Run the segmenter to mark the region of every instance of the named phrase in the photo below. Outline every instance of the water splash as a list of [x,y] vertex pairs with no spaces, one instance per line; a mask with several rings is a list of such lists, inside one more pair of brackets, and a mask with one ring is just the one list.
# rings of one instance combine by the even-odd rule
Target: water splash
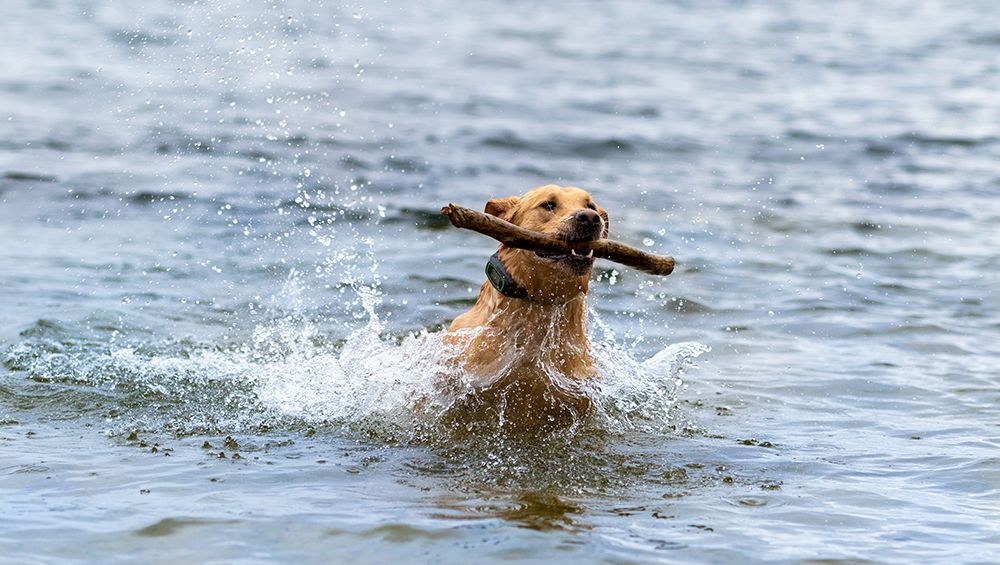
[[[291,432],[321,429],[347,430],[387,441],[424,441],[462,389],[449,396],[434,385],[442,375],[456,374],[455,347],[444,343],[445,333],[423,331],[402,336],[386,335],[378,311],[381,293],[369,287],[354,287],[368,321],[339,344],[324,343],[317,325],[295,314],[257,325],[246,343],[229,346],[185,341],[127,347],[106,345],[73,337],[73,329],[58,326],[28,337],[6,352],[5,365],[16,375],[22,375],[36,385],[61,386],[76,399],[76,407],[106,418],[113,432],[138,429],[170,432],[177,435],[247,433],[278,430]],[[614,341],[613,333],[598,321],[594,324],[603,336],[592,345],[601,380],[588,389],[597,410],[577,427],[619,432],[669,430],[683,369],[709,348],[698,343],[680,343],[668,347],[645,362],[638,361]],[[294,276],[283,293],[293,307],[302,296]]]

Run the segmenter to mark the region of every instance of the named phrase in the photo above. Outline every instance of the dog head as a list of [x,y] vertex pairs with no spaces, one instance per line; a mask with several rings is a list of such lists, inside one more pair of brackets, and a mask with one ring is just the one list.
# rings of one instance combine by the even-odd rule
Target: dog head
[[[596,205],[590,194],[580,188],[545,185],[519,196],[490,200],[485,207],[485,212],[527,229],[552,235],[571,242],[590,241],[608,237],[608,214]],[[501,246],[500,257],[507,269],[519,284],[527,289],[530,296],[539,296],[554,300],[567,299],[586,291],[594,262],[594,257],[576,254],[557,254],[534,252]]]

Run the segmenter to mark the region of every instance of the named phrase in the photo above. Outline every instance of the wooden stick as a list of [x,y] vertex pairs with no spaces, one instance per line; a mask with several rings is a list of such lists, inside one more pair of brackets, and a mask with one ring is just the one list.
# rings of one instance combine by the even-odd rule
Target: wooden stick
[[562,252],[567,253],[571,250],[586,253],[593,249],[595,257],[611,260],[653,275],[668,275],[673,271],[675,263],[673,257],[654,255],[621,243],[605,239],[575,243],[570,243],[554,236],[526,229],[491,215],[452,204],[443,207],[441,213],[448,217],[454,227],[467,229],[481,233],[497,240],[508,247],[537,251],[558,253]]

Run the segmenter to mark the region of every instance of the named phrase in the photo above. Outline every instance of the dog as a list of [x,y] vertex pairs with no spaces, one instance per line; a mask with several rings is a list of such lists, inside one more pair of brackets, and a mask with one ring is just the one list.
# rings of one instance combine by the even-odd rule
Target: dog
[[[468,392],[451,410],[463,421],[492,422],[507,430],[540,430],[568,426],[580,421],[592,409],[586,386],[597,378],[585,328],[587,292],[594,263],[593,254],[555,254],[529,251],[501,246],[487,264],[488,281],[482,285],[475,306],[452,321],[445,340],[459,349],[457,361],[470,379]],[[519,196],[489,200],[485,212],[525,228],[556,236],[568,242],[590,241],[608,237],[608,213],[596,205],[590,194],[580,188],[544,185]]]

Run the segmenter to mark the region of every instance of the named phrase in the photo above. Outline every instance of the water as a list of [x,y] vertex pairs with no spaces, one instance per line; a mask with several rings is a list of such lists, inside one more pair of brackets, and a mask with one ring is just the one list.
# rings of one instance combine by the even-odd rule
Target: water
[[[505,3],[472,7],[442,0],[421,5],[314,2],[12,2],[4,4],[0,124],[0,354],[0,543],[5,561],[443,561],[492,560],[738,563],[752,561],[995,562],[1000,548],[1000,412],[998,276],[1000,265],[1000,34],[992,2],[845,2]],[[432,379],[448,362],[438,331],[473,302],[492,242],[448,227],[436,210],[447,201],[472,206],[549,182],[584,186],[609,213],[614,238],[678,257],[678,271],[660,280],[600,263],[589,300],[591,333],[603,375],[596,415],[571,431],[548,438],[460,437],[441,432]]]

